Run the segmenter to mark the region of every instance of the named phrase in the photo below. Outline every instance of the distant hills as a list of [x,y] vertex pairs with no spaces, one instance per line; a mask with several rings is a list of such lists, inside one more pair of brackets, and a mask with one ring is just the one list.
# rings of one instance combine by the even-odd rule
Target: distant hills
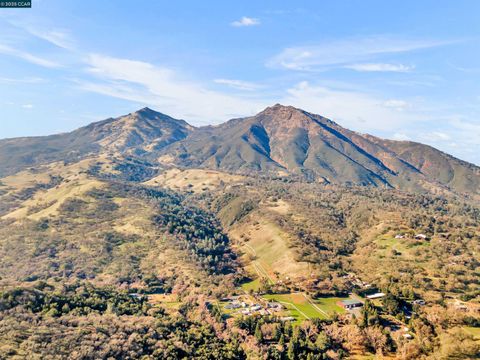
[[40,164],[61,160],[73,162],[95,154],[124,154],[145,159],[159,165],[173,164],[180,167],[217,169],[237,173],[260,174],[268,176],[292,176],[325,183],[395,188],[410,191],[452,191],[457,193],[480,195],[480,168],[423,144],[407,141],[392,141],[358,133],[347,129],[326,118],[292,107],[277,104],[262,111],[255,116],[230,120],[217,126],[193,127],[183,120],[178,120],[147,108],[118,118],[97,122],[68,133],[39,137],[29,137],[0,140],[0,177]]

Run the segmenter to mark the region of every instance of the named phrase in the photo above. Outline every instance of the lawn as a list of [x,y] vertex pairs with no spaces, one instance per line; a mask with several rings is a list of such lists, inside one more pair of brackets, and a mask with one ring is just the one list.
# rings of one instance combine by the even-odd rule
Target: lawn
[[328,318],[327,314],[322,312],[309,302],[305,296],[301,293],[291,293],[289,294],[274,294],[264,295],[264,298],[270,300],[270,299],[281,303],[285,306],[288,307],[292,315],[298,319],[319,318],[324,319]]
[[347,300],[350,298],[329,297],[325,298],[321,298],[314,300],[315,304],[317,304],[322,310],[328,314],[337,313],[342,314],[346,312],[347,311],[343,308],[337,305],[337,302],[343,300]]
[[305,320],[306,320],[306,317],[301,314],[293,305],[294,304],[286,303],[281,304],[285,307],[286,311],[286,313],[281,315],[282,316],[290,316],[296,319],[292,323],[297,325],[300,324]]
[[396,239],[392,236],[388,235],[382,235],[375,240],[375,242],[379,247],[379,251],[382,255],[386,256],[390,256],[391,251],[395,250],[401,253],[404,258],[409,258],[413,257],[413,252],[416,248],[430,246],[430,242],[426,241],[422,241],[411,239]]

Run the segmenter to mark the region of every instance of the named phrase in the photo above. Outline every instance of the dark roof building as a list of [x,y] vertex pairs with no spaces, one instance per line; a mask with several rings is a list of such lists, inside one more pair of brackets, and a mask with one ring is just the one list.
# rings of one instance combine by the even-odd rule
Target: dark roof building
[[363,305],[363,303],[359,301],[355,300],[340,300],[342,301],[338,301],[337,304],[338,305],[343,308],[349,310],[355,308],[364,306]]

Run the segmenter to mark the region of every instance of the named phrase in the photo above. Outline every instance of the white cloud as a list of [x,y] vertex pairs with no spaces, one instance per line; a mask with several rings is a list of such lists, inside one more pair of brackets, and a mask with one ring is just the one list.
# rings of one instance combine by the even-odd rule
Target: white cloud
[[68,33],[64,30],[55,29],[53,30],[44,30],[29,28],[25,29],[33,35],[50,43],[58,47],[69,50],[73,49],[73,42],[70,37]]
[[13,26],[24,31],[33,36],[48,42],[58,47],[68,50],[73,50],[74,46],[74,42],[70,35],[69,31],[65,29],[53,28],[47,30],[45,26],[41,25],[38,21],[38,19],[32,18],[23,18],[15,17],[7,20],[8,23]]
[[249,91],[253,91],[261,88],[262,86],[252,82],[242,81],[243,80],[225,79],[215,79],[214,82],[218,84],[226,85],[233,88],[240,90]]
[[290,104],[308,111],[325,116],[339,123],[340,125],[357,131],[377,133],[381,131],[391,133],[401,130],[403,127],[416,122],[426,120],[425,116],[418,112],[408,111],[404,111],[400,112],[393,108],[385,106],[386,99],[370,94],[358,91],[348,90],[340,90],[314,85],[304,81],[287,90],[288,94],[282,101],[282,103]]
[[285,49],[267,62],[267,66],[285,68],[295,70],[314,70],[324,68],[340,66],[344,67],[347,65],[369,60],[384,55],[407,52],[450,44],[454,42],[423,40],[417,40],[403,39],[384,36],[372,36],[363,38],[354,38],[342,40],[326,42],[315,45],[290,47]]
[[480,165],[480,122],[473,123],[471,120],[466,120],[458,116],[456,116],[448,121],[450,138],[455,139],[460,142],[465,151],[470,153],[475,154],[475,159],[476,163]]
[[43,78],[36,77],[18,78],[12,78],[0,77],[0,83],[15,84],[34,84],[41,83],[45,81]]
[[251,26],[260,25],[260,20],[256,18],[245,17],[245,16],[239,20],[233,21],[231,24],[232,26],[237,27],[242,27]]
[[394,140],[403,141],[407,141],[412,139],[407,135],[405,133],[397,132],[398,133],[394,133],[392,137]]
[[402,111],[408,108],[410,105],[409,103],[403,100],[395,99],[389,99],[384,102],[383,105],[388,108],[394,109],[398,111]]
[[34,106],[31,104],[25,104],[21,106],[23,107],[21,108],[28,109],[32,109]]
[[355,64],[344,65],[345,68],[361,72],[397,72],[404,73],[413,70],[414,66],[412,66],[401,64],[379,63],[359,63]]
[[430,135],[434,140],[438,139],[439,140],[446,141],[444,140],[449,140],[451,139],[449,135],[445,133],[439,131],[435,131],[430,134]]
[[18,50],[11,47],[7,45],[0,44],[0,54],[3,54],[20,58],[30,63],[44,67],[51,68],[56,68],[61,67],[61,65],[53,61],[42,58],[24,51]]
[[149,63],[133,60],[109,57],[101,55],[90,55],[87,60],[89,67],[86,71],[103,81],[77,81],[83,89],[156,107],[161,111],[173,116],[185,118],[200,123],[212,123],[219,122],[232,117],[252,115],[269,105],[271,101],[258,100],[258,98],[233,96],[210,90],[195,82],[183,79],[174,70],[164,67],[155,66]]
[[478,137],[480,138],[480,123],[473,123],[466,121],[460,117],[456,116],[449,120],[450,125],[454,126],[455,128],[467,131],[472,132]]
[[430,120],[421,123],[411,124],[391,137],[396,140],[410,140],[430,145],[460,159],[468,161],[475,164],[480,165],[480,124],[465,120],[462,116],[446,116],[440,112],[437,114],[430,114]]
[[[466,120],[461,116],[457,116],[445,117],[439,116],[434,120],[423,130],[416,131],[413,129],[410,130],[412,136],[415,140],[438,148],[447,153],[480,166],[480,123],[476,123]],[[433,132],[431,129],[435,129]]]

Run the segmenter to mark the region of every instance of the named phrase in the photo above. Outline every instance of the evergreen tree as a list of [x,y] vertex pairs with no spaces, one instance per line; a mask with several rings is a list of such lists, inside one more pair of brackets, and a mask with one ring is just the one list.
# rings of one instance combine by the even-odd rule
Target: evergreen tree
[[297,339],[293,338],[292,338],[289,343],[288,347],[287,356],[289,360],[296,360],[297,358],[298,345],[297,344]]
[[282,329],[280,323],[275,329],[274,335],[274,339],[275,341],[279,341],[280,339],[283,335]]
[[263,338],[263,334],[261,328],[260,322],[258,322],[256,326],[254,335],[255,337],[259,343],[262,343],[264,339]]

